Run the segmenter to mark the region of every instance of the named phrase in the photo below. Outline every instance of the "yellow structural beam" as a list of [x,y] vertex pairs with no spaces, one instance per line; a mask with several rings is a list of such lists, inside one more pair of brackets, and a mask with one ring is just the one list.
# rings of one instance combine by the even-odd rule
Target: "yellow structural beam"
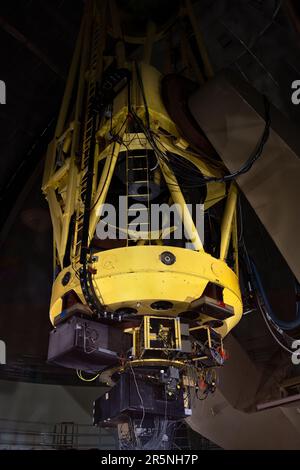
[[186,7],[189,18],[193,28],[197,44],[204,66],[207,78],[212,78],[214,75],[213,69],[208,55],[207,49],[205,45],[203,35],[200,28],[199,19],[196,18],[191,0],[186,0]]
[[182,220],[186,234],[189,238],[196,251],[203,251],[203,245],[196,227],[193,221],[192,216],[187,206],[183,195],[175,175],[169,166],[160,159],[160,167],[164,177],[167,184],[174,203],[179,205],[181,209]]
[[232,225],[236,208],[237,198],[237,187],[235,183],[231,183],[223,215],[221,226],[221,234],[220,255],[220,259],[225,260],[227,256],[232,230]]
[[[101,175],[97,190],[93,199],[91,212],[90,217],[90,222],[89,229],[90,239],[93,237],[95,232],[97,223],[101,215],[101,207],[105,202],[107,194],[115,168],[119,154],[120,150],[120,142],[114,142],[112,145],[112,151],[106,158],[105,164]],[[122,132],[119,137],[122,138]]]

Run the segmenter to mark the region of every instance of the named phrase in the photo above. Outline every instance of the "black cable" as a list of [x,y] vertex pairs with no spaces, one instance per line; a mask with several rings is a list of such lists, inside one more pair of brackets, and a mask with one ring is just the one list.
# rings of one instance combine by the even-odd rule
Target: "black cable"
[[261,137],[255,148],[247,160],[240,169],[233,172],[221,178],[205,178],[206,182],[212,182],[210,181],[219,182],[226,182],[230,181],[234,179],[242,174],[244,174],[250,170],[255,162],[261,155],[263,151],[265,145],[268,140],[270,132],[271,119],[270,114],[270,104],[268,100],[264,94],[265,118],[265,126]]
[[[270,104],[265,95],[263,95],[265,114],[265,126],[261,137],[250,156],[242,166],[241,168],[233,172],[222,177],[202,177],[202,182],[195,182],[195,185],[200,186],[206,185],[207,183],[214,182],[228,182],[249,171],[257,159],[261,156],[270,133],[271,120],[270,113]],[[138,67],[136,63],[137,78],[141,91],[144,103],[147,126],[146,128],[142,120],[137,116],[135,112],[131,112],[143,130],[149,142],[156,154],[158,154],[163,159],[166,164],[170,164],[169,158],[172,153],[169,152],[165,155],[158,147],[155,141],[155,137],[150,128],[150,120],[148,107],[143,85]],[[174,153],[173,155],[173,161],[174,159]],[[176,156],[178,161],[178,155]]]

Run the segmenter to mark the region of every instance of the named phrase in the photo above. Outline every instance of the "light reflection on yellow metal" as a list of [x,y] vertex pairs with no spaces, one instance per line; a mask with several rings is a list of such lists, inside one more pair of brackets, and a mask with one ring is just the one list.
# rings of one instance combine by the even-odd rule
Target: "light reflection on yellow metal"
[[237,217],[237,204],[234,213],[232,225],[232,238],[233,250],[234,266],[234,270],[238,278],[239,276],[239,255],[238,236]]
[[227,256],[232,230],[232,225],[236,208],[237,198],[237,188],[235,183],[231,183],[230,189],[227,197],[225,209],[223,215],[221,227],[221,234],[220,255],[220,259],[225,260]]
[[187,206],[183,195],[176,178],[171,168],[167,164],[160,160],[160,167],[162,171],[164,177],[167,184],[174,203],[179,205],[181,209],[181,213],[185,230],[187,236],[190,240],[196,251],[203,250],[203,245],[199,234],[195,225],[191,214]]
[[[107,194],[111,181],[117,161],[120,150],[120,143],[115,141],[112,145],[112,152],[106,159],[103,171],[102,172],[96,193],[93,200],[91,213],[90,216],[90,225],[89,229],[90,239],[93,237],[96,227],[97,222],[101,214],[101,207],[105,202]],[[121,133],[120,138],[123,137]]]

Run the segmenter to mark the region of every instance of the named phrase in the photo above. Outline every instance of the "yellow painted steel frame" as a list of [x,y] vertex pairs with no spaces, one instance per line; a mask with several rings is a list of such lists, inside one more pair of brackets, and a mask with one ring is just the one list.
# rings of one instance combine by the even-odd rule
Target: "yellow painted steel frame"
[[[166,249],[161,245],[163,240],[157,240],[158,245],[140,245],[101,251],[91,263],[94,287],[102,304],[113,311],[126,307],[134,308],[138,314],[175,317],[190,309],[191,302],[200,298],[209,282],[223,287],[223,301],[233,307],[235,315],[223,321],[223,325],[216,329],[223,337],[238,323],[242,314],[242,303],[238,280],[236,209],[237,187],[232,182],[228,194],[221,229],[220,259],[216,259],[204,251],[202,242],[190,216],[188,220],[188,232],[194,244],[194,250],[167,246],[168,250],[175,256],[176,260],[171,266],[161,263],[160,255]],[[84,91],[90,78],[88,71],[88,47],[91,35],[91,20],[103,22],[98,12],[87,10],[77,44],[54,140],[49,145],[43,183],[43,189],[49,204],[53,227],[56,258],[56,263],[61,269],[53,285],[50,313],[51,322],[62,311],[62,297],[72,289],[85,304],[77,273],[80,266],[78,255],[75,248],[78,234],[75,229],[71,251],[71,266],[64,267],[68,235],[71,228],[71,219],[74,214],[82,214],[83,204],[80,195],[80,187],[85,176],[78,162],[79,140],[80,131],[85,124],[78,121],[82,113]],[[101,122],[97,134],[92,201],[90,215],[89,238],[93,238],[98,220],[101,204],[105,202],[119,154],[125,148],[136,149],[142,147],[135,135],[127,132],[128,111],[127,90],[123,90],[114,100],[112,121]],[[160,96],[160,74],[148,64],[140,64],[140,71],[149,113],[151,131],[163,149],[171,151],[191,162],[206,176],[222,177],[223,169],[221,165],[191,151],[165,109]],[[179,203],[186,214],[186,205],[182,192],[170,167],[165,162],[159,161],[162,174],[169,187],[172,200]],[[132,108],[146,125],[145,104],[136,77],[135,67],[131,64],[126,65],[132,72],[131,86]],[[207,196],[204,204],[205,210],[226,197],[226,184],[214,182],[207,185]],[[68,124],[67,117],[76,75],[78,79],[74,119]],[[231,237],[235,256],[235,272],[228,267],[226,260]],[[172,308],[166,311],[155,310],[151,304],[162,299],[172,303]],[[211,319],[199,313],[198,321],[201,326]],[[118,50],[119,63],[124,62],[124,50],[120,46]],[[104,47],[104,38],[99,37],[99,60]],[[98,164],[102,159],[105,163],[101,175],[97,174]],[[112,125],[117,138],[112,141],[108,136]],[[70,279],[66,286],[62,281],[66,272],[70,272]],[[147,48],[147,57],[151,56],[148,43]],[[103,70],[99,65],[99,79]],[[152,148],[146,141],[145,148]],[[102,2],[103,9],[107,2]],[[118,31],[118,24],[113,27]]]
[[[191,302],[200,297],[209,282],[219,285],[223,287],[223,301],[234,307],[234,316],[224,320],[223,326],[216,330],[224,336],[238,323],[242,314],[242,303],[238,280],[236,275],[223,260],[217,259],[203,251],[199,252],[182,248],[167,247],[176,258],[175,264],[169,266],[162,263],[160,257],[165,247],[152,245],[120,248],[104,251],[92,265],[92,270],[97,273],[93,276],[94,284],[104,305],[113,310],[125,307],[134,308],[140,315],[147,315],[152,314],[166,316],[178,316],[178,314],[189,310]],[[84,302],[78,279],[73,271],[67,290],[61,281],[69,269],[65,268],[58,276],[54,284],[51,302],[51,321],[62,311],[62,296],[69,290],[73,289]],[[151,306],[156,300],[166,300],[173,303],[173,307],[167,311],[154,310]],[[204,324],[210,319],[204,315],[199,315],[200,324]]]
[[[151,340],[155,338],[151,338],[151,319],[156,318],[158,317],[147,315],[144,318],[144,325],[143,323],[144,331],[144,350],[157,349],[159,350],[163,348],[159,348],[151,347]],[[175,343],[175,347],[172,349],[180,350],[181,348],[180,322],[180,318],[173,318],[174,325]],[[159,317],[160,320],[170,320],[170,317],[160,316]]]

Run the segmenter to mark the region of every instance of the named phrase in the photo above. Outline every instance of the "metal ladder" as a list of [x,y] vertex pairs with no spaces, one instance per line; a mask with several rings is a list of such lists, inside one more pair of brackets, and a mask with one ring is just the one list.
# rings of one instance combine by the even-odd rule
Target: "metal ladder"
[[[129,237],[129,230],[133,230],[134,222],[130,221],[130,217],[136,217],[136,210],[130,206],[137,203],[144,204],[139,210],[140,212],[147,211],[147,222],[142,222],[140,225],[142,232],[148,232],[148,240],[150,243],[150,202],[149,179],[149,165],[147,149],[144,154],[140,150],[139,154],[135,154],[136,151],[130,151],[126,153],[127,189],[127,246],[133,245],[137,244],[135,240]],[[143,191],[138,193],[138,187],[142,187]]]
[[84,208],[88,186],[89,176],[89,162],[91,143],[93,138],[95,103],[97,87],[97,76],[96,74],[99,61],[99,43],[101,31],[100,25],[95,17],[93,27],[93,36],[91,48],[90,65],[88,71],[89,77],[87,93],[87,105],[82,148],[81,171],[81,178],[79,192],[79,201],[77,208],[75,233],[74,248],[74,252],[75,260],[78,261],[81,252],[83,227],[85,212]]

